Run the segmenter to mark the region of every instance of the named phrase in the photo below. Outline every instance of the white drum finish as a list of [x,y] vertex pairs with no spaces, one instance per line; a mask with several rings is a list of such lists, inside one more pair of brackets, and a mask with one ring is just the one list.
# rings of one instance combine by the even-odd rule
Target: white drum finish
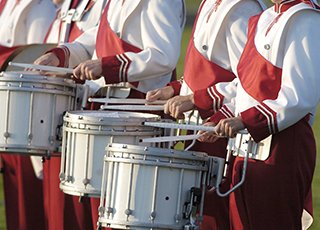
[[[206,173],[208,169],[207,163],[209,158],[206,153],[138,146],[133,145],[111,144],[106,147],[107,154],[104,158],[104,162],[102,186],[99,211],[99,225],[106,227],[124,229],[181,229],[190,221],[183,218],[184,203],[188,201],[188,192],[192,187],[196,187],[200,188],[205,182]],[[202,204],[200,207],[200,218],[202,213]],[[203,198],[201,202],[203,205]]]
[[62,125],[62,115],[64,111],[69,110],[74,107],[75,99],[76,85],[73,80],[46,76],[42,76],[37,72],[29,72],[24,71],[20,72],[2,72],[0,75],[0,108],[2,112],[0,114],[0,132],[4,138],[0,138],[0,152],[14,154],[37,155],[47,156],[56,151],[61,142],[56,139],[59,131],[58,127]]
[[63,136],[63,143],[67,143],[65,148],[62,148],[61,170],[60,177],[61,180],[60,187],[63,192],[71,195],[95,197],[100,197],[103,166],[103,158],[106,153],[105,148],[109,143],[120,143],[141,145],[145,143],[139,143],[140,138],[160,136],[164,134],[164,129],[151,127],[142,125],[143,121],[159,121],[161,116],[150,114],[129,112],[107,111],[71,111],[66,113],[64,117]]

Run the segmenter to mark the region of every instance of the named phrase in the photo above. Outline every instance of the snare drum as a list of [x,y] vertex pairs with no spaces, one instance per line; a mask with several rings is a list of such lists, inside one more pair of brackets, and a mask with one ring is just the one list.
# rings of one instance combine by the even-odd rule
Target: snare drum
[[[103,176],[100,203],[98,225],[106,227],[124,229],[184,229],[183,226],[192,225],[198,222],[201,218],[203,204],[204,186],[206,174],[208,167],[208,158],[207,153],[148,147],[120,144],[111,144],[106,147],[107,154],[104,158]],[[196,216],[198,210],[200,215]]]
[[57,138],[59,128],[62,124],[62,115],[64,111],[69,110],[74,107],[75,99],[76,84],[72,80],[40,75],[38,72],[2,72],[0,75],[0,111],[0,132],[3,136],[0,140],[0,152],[13,154],[34,155],[47,156],[55,151],[61,143]]
[[61,168],[60,177],[60,189],[65,193],[70,195],[96,197],[100,197],[100,193],[103,165],[103,158],[106,153],[105,148],[108,143],[120,143],[141,145],[144,144],[139,142],[140,138],[154,137],[164,135],[164,129],[141,125],[145,121],[159,121],[161,116],[150,114],[142,113],[111,111],[72,111],[66,113],[64,117],[63,136],[63,143],[68,143],[62,150]]

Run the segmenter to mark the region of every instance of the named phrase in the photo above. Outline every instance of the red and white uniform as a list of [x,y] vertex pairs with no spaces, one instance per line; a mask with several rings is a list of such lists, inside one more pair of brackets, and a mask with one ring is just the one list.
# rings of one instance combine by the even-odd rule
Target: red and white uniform
[[[205,0],[201,3],[189,44],[185,63],[183,81],[176,81],[169,84],[175,89],[175,94],[186,95],[193,93],[196,106],[202,119],[206,119],[213,114],[212,107],[212,103],[206,103],[208,93],[206,88],[219,82],[224,82],[231,81],[236,77],[233,73],[235,70],[241,54],[247,40],[246,36],[248,21],[251,16],[261,13],[265,7],[263,3],[253,0],[222,0],[215,1]],[[214,194],[206,194],[204,205],[204,220],[202,225],[202,229],[229,229],[229,225],[228,198],[222,198]],[[201,143],[197,141],[191,149],[193,150],[206,152],[211,155],[218,156],[224,158],[226,153],[226,147],[227,141],[222,139],[214,143]],[[223,189],[228,189],[228,183],[225,183]],[[200,118],[200,125],[203,121]]]
[[[91,213],[90,199],[86,197],[83,198],[82,202],[79,202],[79,197],[64,194],[59,187],[60,181],[59,177],[60,169],[60,162],[61,158],[57,157],[53,157],[44,163],[43,164],[43,182],[44,200],[46,220],[46,226],[48,230],[65,229],[96,229],[96,221],[92,222]],[[84,33],[84,31],[88,30],[98,25],[106,3],[106,0],[98,0],[94,1],[84,0],[65,0],[61,6],[56,19],[52,25],[50,30],[46,37],[45,42],[50,43],[72,42]],[[95,219],[98,213],[95,209]]]
[[[249,160],[247,168],[247,176],[243,185],[230,195],[230,201],[231,221],[233,229],[306,229],[312,224],[312,205],[311,186],[315,165],[316,151],[315,142],[311,128],[320,99],[318,68],[318,63],[320,48],[317,38],[320,34],[319,24],[320,18],[318,7],[309,1],[285,1],[270,8],[261,14],[250,19],[248,33],[248,40],[237,68],[238,80],[236,96],[231,106],[227,104],[209,119],[217,123],[221,118],[240,116],[246,127],[257,143],[272,134],[272,140],[269,158],[265,161]],[[236,157],[232,174],[233,183],[239,182],[244,158]]]
[[0,25],[1,23],[0,32],[0,67],[6,59],[14,50],[20,46],[39,43],[42,44],[48,30],[55,17],[55,6],[51,0],[27,0],[23,1],[19,0],[0,0]]
[[[73,67],[83,61],[90,59],[102,58],[102,63],[104,79],[105,84],[124,82],[136,82],[135,86],[138,91],[145,93],[150,90],[163,87],[171,80],[172,74],[178,60],[180,53],[180,43],[185,21],[185,5],[184,0],[170,0],[166,1],[154,0],[120,1],[110,0],[108,10],[102,17],[100,26],[94,29],[89,30],[74,42],[66,44],[62,44],[61,51],[58,51],[61,66],[66,66]],[[116,48],[105,41],[106,36],[101,33],[110,29],[121,41],[141,50],[133,52],[124,50],[120,53],[110,52],[110,55],[106,56],[111,50]],[[99,53],[95,50],[101,50],[103,56],[99,56]]]
[[[1,154],[4,170],[3,176],[6,213],[6,224],[8,230],[19,229],[45,229],[45,222],[43,212],[42,187],[42,181],[36,178],[30,159],[30,157],[17,155],[5,154]],[[56,8],[51,0],[26,0],[22,1],[10,0],[0,0],[0,67],[10,54],[19,47],[29,44],[43,43],[43,40],[51,24],[55,17]]]

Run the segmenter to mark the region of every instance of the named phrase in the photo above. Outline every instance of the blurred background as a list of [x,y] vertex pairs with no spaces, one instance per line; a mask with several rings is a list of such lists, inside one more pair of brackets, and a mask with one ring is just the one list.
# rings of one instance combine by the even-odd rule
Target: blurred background
[[[314,175],[313,186],[313,196],[314,218],[314,222],[310,229],[311,230],[320,230],[320,119],[318,115],[314,124],[313,127],[317,143],[318,156],[317,161],[316,170]],[[181,53],[179,61],[177,65],[177,76],[180,78],[183,74],[183,68],[188,42],[191,34],[192,28],[193,23],[197,13],[198,7],[202,0],[185,0],[187,7],[187,22],[184,34],[183,35],[181,47]],[[6,230],[5,211],[3,190],[2,183],[2,175],[0,175],[0,230]],[[268,0],[263,0],[268,7],[274,5]],[[320,114],[320,108],[317,113]]]

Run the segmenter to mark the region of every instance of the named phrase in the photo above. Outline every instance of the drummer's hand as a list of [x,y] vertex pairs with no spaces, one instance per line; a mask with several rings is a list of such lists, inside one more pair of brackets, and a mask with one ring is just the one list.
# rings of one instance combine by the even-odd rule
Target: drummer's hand
[[236,117],[230,118],[220,120],[218,124],[216,125],[215,129],[215,133],[219,136],[228,138],[232,138],[235,137],[237,132],[241,130],[245,129],[244,123],[242,121],[240,116]]
[[173,117],[177,119],[184,119],[185,117],[183,113],[187,111],[189,111],[195,108],[193,94],[189,94],[191,95],[181,96],[176,96],[168,100],[166,104],[165,103],[164,112],[165,114],[169,114]]
[[[201,131],[201,130],[197,132],[197,134],[201,134],[200,138],[198,140],[201,142],[214,142],[220,138],[216,135],[216,133],[215,132],[205,131]],[[216,123],[212,122],[207,122],[202,126],[206,126],[215,127],[216,125]]]
[[166,100],[173,97],[174,93],[174,90],[172,86],[166,86],[166,87],[158,89],[148,91],[146,95],[146,100],[150,102],[153,102],[157,100]]
[[81,80],[87,80],[85,79],[91,80],[95,80],[101,77],[103,69],[102,71],[102,68],[101,59],[98,59],[94,60],[88,60],[81,63],[74,69],[73,74],[75,77]]
[[[35,66],[36,65],[40,65],[55,66],[55,67],[59,66],[60,62],[58,58],[55,54],[50,52],[50,53],[45,54],[40,57],[34,61]],[[27,71],[40,71],[36,69],[26,68],[24,69]],[[46,71],[41,70],[40,73],[40,74],[44,74]]]

